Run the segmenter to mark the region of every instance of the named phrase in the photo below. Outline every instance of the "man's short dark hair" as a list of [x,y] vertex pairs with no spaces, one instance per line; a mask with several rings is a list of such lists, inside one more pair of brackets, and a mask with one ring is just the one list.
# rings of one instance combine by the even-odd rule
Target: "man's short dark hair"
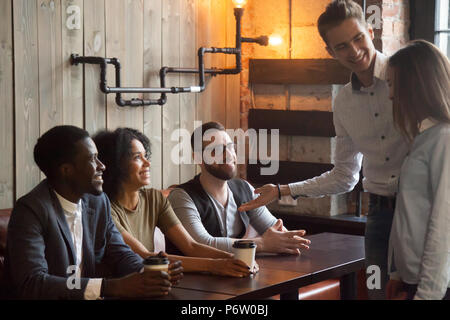
[[38,139],[34,149],[34,159],[40,170],[49,178],[54,178],[59,167],[63,164],[72,162],[76,156],[77,150],[76,143],[81,140],[89,137],[89,133],[83,129],[74,126],[66,125],[56,126],[46,132]]
[[[196,128],[193,132],[191,136],[191,146],[193,151],[195,152],[202,151],[203,139],[205,132],[211,129],[221,131],[225,131],[225,129],[223,125],[217,122],[207,122]],[[196,136],[199,136],[201,140],[200,141],[200,145],[195,145],[195,141],[194,141]]]
[[323,40],[328,46],[328,40],[326,37],[326,33],[331,29],[341,24],[344,20],[353,18],[359,21],[362,25],[366,25],[364,13],[360,5],[351,0],[334,0],[328,4],[325,11],[322,13],[318,19],[318,27],[319,33]]

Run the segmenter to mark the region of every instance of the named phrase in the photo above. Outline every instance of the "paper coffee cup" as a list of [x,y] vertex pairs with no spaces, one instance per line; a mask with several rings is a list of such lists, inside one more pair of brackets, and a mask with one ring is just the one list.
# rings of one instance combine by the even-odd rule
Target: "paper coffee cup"
[[144,268],[147,270],[166,271],[167,273],[169,265],[170,262],[168,258],[155,256],[149,256],[151,257],[147,257],[144,261]]
[[250,267],[252,268],[254,266],[255,258],[256,247],[257,247],[254,241],[248,240],[238,240],[233,243],[233,248],[234,258],[240,260],[244,262]]

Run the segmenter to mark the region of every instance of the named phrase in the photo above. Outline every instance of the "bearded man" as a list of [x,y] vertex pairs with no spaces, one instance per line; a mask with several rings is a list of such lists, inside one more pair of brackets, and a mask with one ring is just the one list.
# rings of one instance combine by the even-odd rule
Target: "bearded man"
[[[195,129],[191,137],[191,143],[194,159],[201,159],[201,173],[172,191],[169,196],[169,200],[176,214],[186,229],[196,241],[231,253],[234,241],[244,238],[254,240],[257,246],[256,252],[285,253],[299,255],[301,249],[309,249],[310,240],[302,238],[305,234],[305,230],[299,230],[289,231],[284,227],[281,219],[276,219],[265,206],[251,210],[239,212],[238,209],[242,204],[254,199],[255,195],[253,187],[244,180],[236,178],[237,164],[236,146],[222,125],[216,122],[208,122]],[[248,230],[255,230],[257,234],[252,238]],[[201,141],[195,141],[195,137],[201,137]]]

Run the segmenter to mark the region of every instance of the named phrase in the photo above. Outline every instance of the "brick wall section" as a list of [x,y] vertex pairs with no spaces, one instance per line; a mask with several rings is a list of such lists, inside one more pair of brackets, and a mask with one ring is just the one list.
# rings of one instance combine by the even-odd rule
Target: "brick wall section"
[[[408,42],[409,38],[410,15],[409,12],[409,0],[367,0],[367,7],[368,9],[373,5],[377,6],[382,19],[381,28],[374,28],[375,34],[374,44],[377,49],[388,55],[390,55],[394,53]],[[370,16],[376,13],[369,11],[370,13],[366,12],[366,17],[370,22]]]
[[406,44],[409,40],[409,29],[410,25],[409,2],[408,0],[383,0],[382,3],[382,16],[383,22],[381,38],[382,42],[382,49],[385,54],[391,55]]

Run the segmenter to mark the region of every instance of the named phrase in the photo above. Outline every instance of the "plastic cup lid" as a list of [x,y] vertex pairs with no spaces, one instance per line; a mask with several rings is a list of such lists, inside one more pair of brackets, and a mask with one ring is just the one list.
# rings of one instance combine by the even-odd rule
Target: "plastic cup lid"
[[233,243],[233,247],[236,248],[246,249],[247,248],[256,248],[256,243],[254,241],[248,240],[238,240]]
[[150,256],[151,257],[147,257],[144,261],[144,265],[163,265],[168,264],[170,263],[169,259],[164,257]]

